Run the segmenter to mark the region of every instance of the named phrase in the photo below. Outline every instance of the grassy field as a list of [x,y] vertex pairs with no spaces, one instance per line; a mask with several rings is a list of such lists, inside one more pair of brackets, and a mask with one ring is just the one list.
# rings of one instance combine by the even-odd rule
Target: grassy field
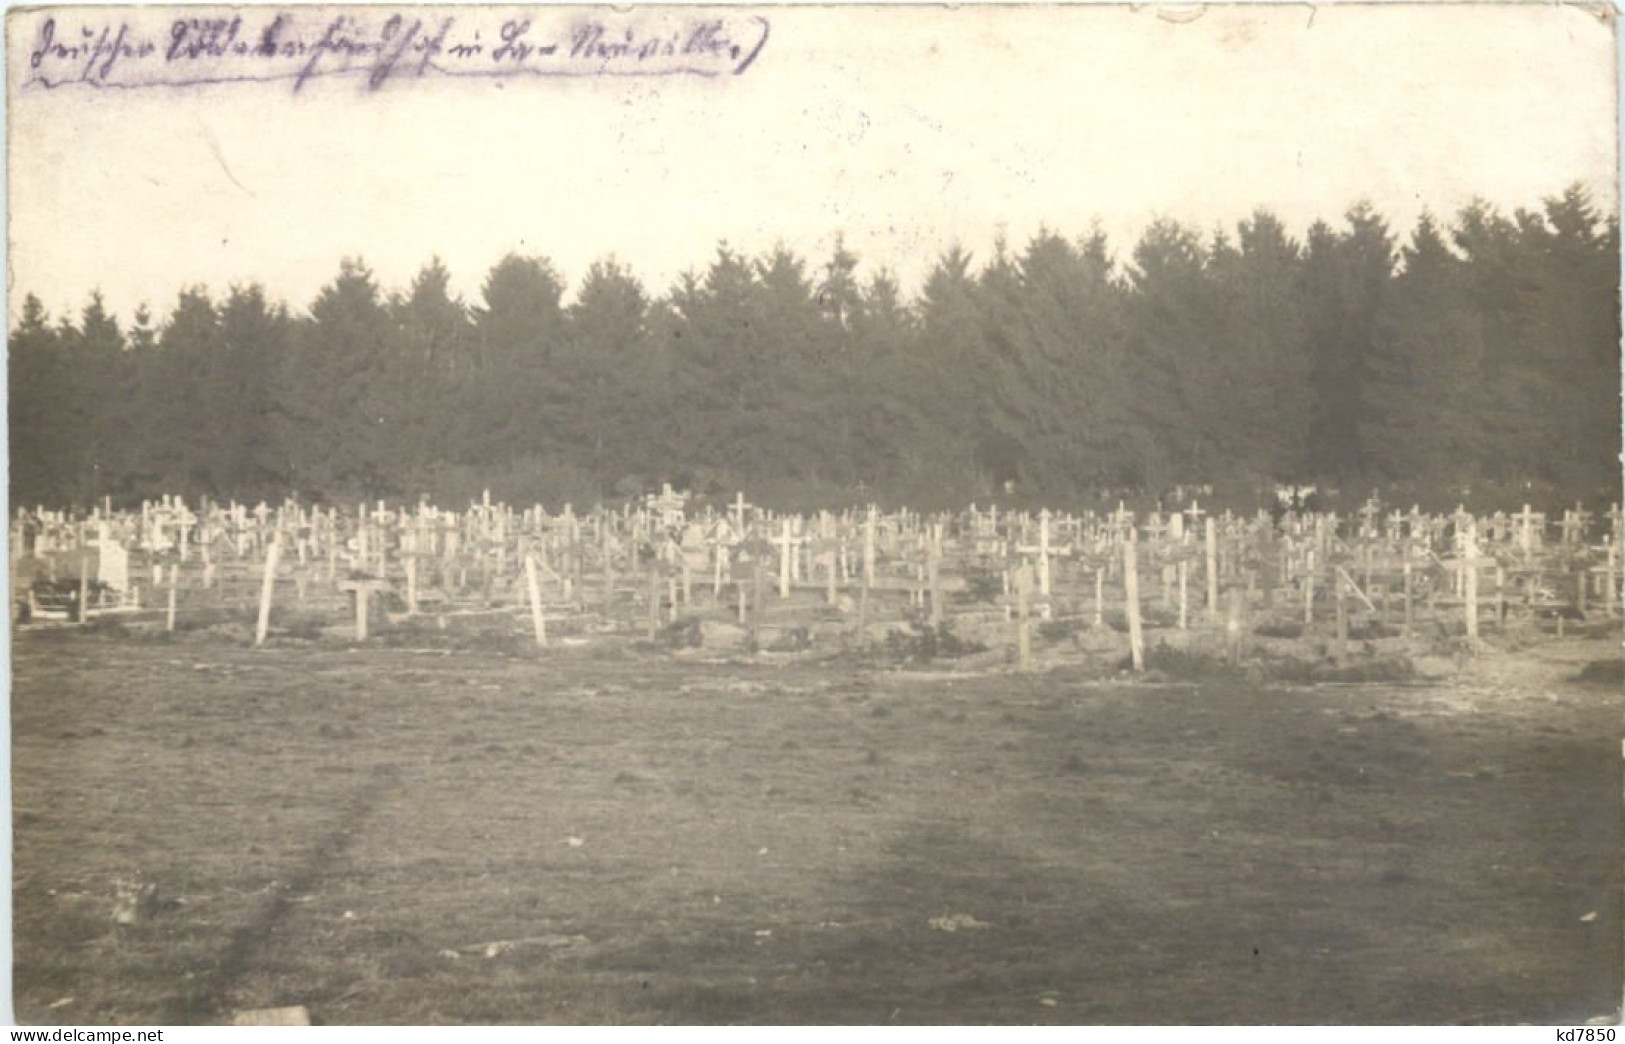
[[[303,1004],[323,1023],[881,1023],[1576,1022],[1613,1012],[1621,985],[1621,694],[1571,679],[1618,644],[1578,640],[1478,662],[1457,684],[1269,687],[1238,683],[1129,685],[1062,670],[1035,676],[920,674],[835,665],[704,664],[614,646],[527,655],[290,643],[258,651],[204,638],[166,642],[58,632],[24,633],[13,646],[16,1006],[24,1022],[160,1024],[229,1021],[236,1009]],[[113,923],[114,880],[138,873],[158,886],[156,906],[136,924]]]

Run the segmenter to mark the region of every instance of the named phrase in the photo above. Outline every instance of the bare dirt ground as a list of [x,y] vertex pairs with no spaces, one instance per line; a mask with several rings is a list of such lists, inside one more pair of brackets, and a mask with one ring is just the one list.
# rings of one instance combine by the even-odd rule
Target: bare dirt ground
[[[1572,640],[1476,660],[1457,682],[1300,686],[1223,683],[1130,685],[1063,668],[1036,676],[917,674],[838,664],[703,664],[617,647],[535,655],[287,643],[260,651],[208,640],[137,641],[63,631],[21,634],[13,647],[16,1007],[25,1022],[162,1024],[229,1021],[236,1009],[302,1004],[324,1023],[1393,1023],[1575,1023],[1615,1012],[1621,985],[1621,691],[1573,680],[1585,662],[1619,655],[1615,640]],[[113,923],[114,880],[139,873],[159,887],[155,904],[135,925]]]

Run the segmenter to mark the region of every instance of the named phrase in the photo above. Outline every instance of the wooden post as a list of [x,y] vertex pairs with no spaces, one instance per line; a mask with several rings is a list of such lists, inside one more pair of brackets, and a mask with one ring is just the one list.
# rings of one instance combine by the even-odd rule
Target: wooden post
[[1177,572],[1178,584],[1178,630],[1188,630],[1188,582],[1189,564],[1188,560],[1181,560],[1178,564]]
[[792,572],[791,556],[793,552],[791,524],[787,516],[781,523],[781,535],[779,541],[779,576],[778,581],[779,597],[783,599],[788,597]]
[[876,552],[876,512],[872,506],[867,513],[864,530],[863,560],[863,578],[865,589],[873,585],[875,578]]
[[1123,545],[1125,607],[1129,630],[1131,658],[1133,668],[1137,673],[1145,670],[1143,636],[1141,626],[1141,608],[1139,598],[1139,581],[1137,567],[1136,543],[1132,533]]
[[88,555],[84,545],[81,541],[79,552],[79,603],[78,607],[79,623],[84,625],[88,620],[89,574]]
[[173,632],[175,628],[177,603],[176,571],[172,571],[170,575],[170,581],[167,592],[166,621],[166,632]]
[[614,571],[612,538],[607,523],[603,530],[602,546],[603,568],[603,613],[607,622],[613,610],[614,594]]
[[765,601],[764,597],[766,569],[762,554],[759,549],[753,556],[752,588],[750,602],[753,615],[752,620],[754,625],[759,627],[761,623]]
[[1018,605],[1017,609],[1018,623],[1018,666],[1021,671],[1031,670],[1031,638],[1030,599],[1033,582],[1033,573],[1030,565],[1024,563],[1016,570],[1015,581]]
[[1314,554],[1311,550],[1308,556],[1308,567],[1304,575],[1304,625],[1307,630],[1313,623],[1314,579]]
[[369,612],[369,602],[370,590],[365,581],[358,580],[354,586],[356,623],[356,640],[361,643],[368,639]]
[[801,516],[795,515],[793,528],[794,540],[790,546],[789,557],[790,568],[789,579],[791,583],[796,583],[801,581],[804,575],[810,572],[810,560],[807,564],[807,572],[803,572],[803,549],[810,553],[810,544],[806,543],[802,538],[803,529]]
[[659,629],[659,615],[661,596],[658,570],[656,558],[651,557],[648,568],[647,599],[647,636],[651,641],[657,636]]
[[1039,521],[1038,572],[1038,592],[1046,601],[1051,597],[1052,591],[1050,556],[1050,514],[1046,509],[1040,512]]
[[1478,622],[1478,554],[1475,529],[1472,523],[1467,523],[1463,545],[1463,591],[1466,633],[1467,639],[1476,640],[1479,633]]
[[1232,588],[1228,593],[1226,617],[1225,621],[1227,656],[1231,667],[1238,666],[1241,660],[1241,619],[1244,594],[1240,589]]
[[1218,545],[1215,519],[1209,517],[1204,520],[1204,528],[1206,559],[1206,602],[1210,621],[1217,621],[1219,609],[1218,572],[1217,564],[1218,558]]
[[525,559],[525,570],[535,639],[538,646],[544,649],[547,645],[545,618],[543,613],[539,581],[537,575],[536,564],[532,555],[526,554]]
[[1611,618],[1615,608],[1615,585],[1618,578],[1617,555],[1616,548],[1611,535],[1605,539],[1607,548],[1606,561],[1607,572],[1605,578],[1604,589],[1605,611]]
[[858,631],[861,641],[866,641],[867,635],[871,582],[869,575],[866,571],[860,582],[860,595],[858,609]]
[[1413,567],[1411,555],[1411,546],[1408,541],[1403,547],[1403,627],[1405,636],[1409,637],[1412,633],[1414,625],[1413,580]]
[[263,645],[268,633],[269,618],[273,596],[276,572],[281,552],[281,532],[276,530],[266,556],[260,598],[255,640],[255,646]]
[[932,627],[940,626],[943,618],[942,605],[942,591],[940,583],[940,559],[941,525],[937,524],[932,527],[926,550],[928,580],[931,600],[929,622]]
[[1095,595],[1093,625],[1097,629],[1104,626],[1104,587],[1105,569],[1098,566],[1095,571]]
[[1347,650],[1349,626],[1345,595],[1345,582],[1339,571],[1334,571],[1332,582],[1334,589],[1335,621],[1335,639],[1332,653],[1334,661],[1341,663],[1347,655]]

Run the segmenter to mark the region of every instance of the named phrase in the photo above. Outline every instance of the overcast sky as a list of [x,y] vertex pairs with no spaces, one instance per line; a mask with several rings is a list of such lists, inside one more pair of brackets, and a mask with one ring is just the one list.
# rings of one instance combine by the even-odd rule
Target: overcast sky
[[310,83],[296,96],[284,85],[232,85],[199,90],[17,89],[38,26],[14,15],[9,50],[12,317],[23,292],[36,291],[54,313],[100,288],[122,318],[143,300],[164,314],[181,285],[256,281],[301,310],[347,255],[362,255],[386,287],[404,286],[426,258],[438,253],[471,303],[489,266],[510,250],[549,256],[574,287],[592,260],[613,253],[659,293],[684,269],[705,264],[719,239],[753,254],[783,241],[819,265],[841,232],[869,269],[889,265],[912,290],[935,254],[957,239],[984,259],[1000,230],[1017,245],[1041,226],[1080,235],[1098,220],[1123,258],[1148,220],[1171,216],[1210,229],[1269,205],[1300,235],[1314,217],[1335,218],[1362,196],[1406,228],[1424,206],[1447,215],[1478,194],[1508,206],[1533,204],[1578,179],[1615,208],[1616,133],[1613,27],[1574,6],[1215,8],[1183,25],[1147,9],[807,9],[771,11],[772,38],[746,75],[712,80],[400,81],[369,95],[353,80]]

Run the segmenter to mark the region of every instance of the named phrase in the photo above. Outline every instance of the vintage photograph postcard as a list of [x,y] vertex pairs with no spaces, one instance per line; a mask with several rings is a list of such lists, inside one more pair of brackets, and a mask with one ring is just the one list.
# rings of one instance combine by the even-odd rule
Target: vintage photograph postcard
[[6,18],[8,534],[13,1002],[21,1023],[75,1025],[920,1024],[1615,1024],[1622,994],[1622,640],[1619,169],[1615,9],[1576,3],[1332,5],[15,7]]

